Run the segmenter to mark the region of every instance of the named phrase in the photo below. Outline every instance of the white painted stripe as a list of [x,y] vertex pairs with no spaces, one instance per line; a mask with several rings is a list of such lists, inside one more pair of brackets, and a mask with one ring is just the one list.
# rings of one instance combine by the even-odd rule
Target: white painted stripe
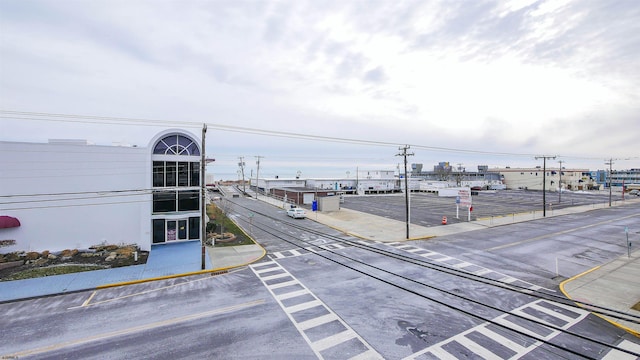
[[[267,285],[264,280],[257,273],[253,265],[248,266],[252,270],[275,299],[299,333],[305,340],[319,359],[324,359],[320,352],[322,350],[340,343],[341,336],[345,336],[346,340],[353,339],[357,339],[367,350],[365,353],[367,359],[383,359],[383,357],[378,353],[360,336],[355,331],[320,300],[304,285],[279,264],[271,262],[278,265],[270,270],[280,269],[294,280],[271,285]],[[306,334],[305,330],[334,320],[339,322],[347,330],[341,333],[313,343]],[[296,312],[315,307],[320,305],[330,313],[300,323],[291,315]],[[283,304],[281,299],[289,296],[293,296],[293,293],[301,294],[305,291],[316,300],[288,307]],[[303,289],[302,291],[298,290],[277,296],[272,290],[292,285],[296,285]]]
[[470,339],[463,336],[457,336],[453,339],[457,342],[474,353],[488,360],[501,360],[503,359],[489,350],[481,346],[475,342]]
[[508,276],[503,278],[502,278],[498,280],[499,282],[508,283],[512,283],[518,280],[518,279]]
[[256,270],[260,270],[260,269],[268,266],[269,267],[278,268],[279,266],[278,264],[273,261],[268,261],[270,262],[265,262],[254,265],[252,265],[252,269],[255,271]]
[[635,356],[627,353],[625,353],[616,349],[613,349],[607,353],[602,359],[603,360],[635,360],[639,358]]
[[293,255],[294,256],[298,256],[302,254],[297,250],[289,250]]
[[355,337],[354,331],[350,330],[346,330],[342,332],[337,334],[335,334],[330,336],[312,343],[312,346],[320,352],[334,346],[351,339]]
[[485,326],[481,326],[474,329],[480,333],[497,342],[514,351],[518,354],[523,354],[529,351],[527,348],[495,332],[490,330]]
[[317,251],[315,250],[313,246],[311,247],[306,247],[305,249],[313,253],[317,253]]
[[431,253],[421,254],[420,255],[420,256],[425,257],[438,256],[442,256],[442,254],[434,252],[429,252]]
[[299,296],[306,294],[310,294],[309,293],[306,289],[302,289],[300,290],[294,291],[278,295],[274,296],[279,300],[283,300]]
[[[443,256],[445,257],[433,259],[436,261],[440,261],[439,262],[450,260],[454,258],[444,255]],[[443,254],[438,254],[441,255]]]
[[313,300],[311,301],[295,305],[288,307],[284,307],[284,305],[283,304],[284,310],[288,313],[293,313],[311,308],[318,306],[323,305],[319,300]]
[[338,319],[337,315],[334,314],[334,313],[330,313],[325,315],[307,320],[300,323],[298,323],[299,328],[303,330],[306,330]]
[[559,319],[568,323],[572,323],[575,319],[573,318],[547,308],[541,306],[537,304],[532,304],[530,307],[536,310],[547,314],[551,316]]
[[414,253],[415,252],[423,250],[424,249],[418,248],[410,248],[412,249],[407,249],[406,251]]
[[617,347],[622,348],[626,350],[632,351],[638,353],[640,353],[640,344],[637,344],[627,340],[623,340],[620,344],[617,345]]
[[[634,360],[638,358],[633,355],[626,353],[616,349],[613,349],[607,353],[601,360],[625,360],[629,359],[630,360]],[[640,345],[627,340],[624,340],[616,346],[620,348],[638,353],[640,353]]]
[[[541,338],[546,340],[552,338],[560,332],[553,331],[548,335],[546,337],[531,330],[523,327],[512,322],[508,320],[503,317],[495,318],[493,322],[503,325],[508,328],[521,332],[525,334],[531,335],[537,338]],[[541,327],[542,325],[537,324]],[[548,329],[551,330],[553,329]]]
[[412,245],[404,244],[396,246],[394,246],[398,249],[402,249],[403,250],[409,248],[415,248]]
[[434,355],[436,357],[440,359],[455,359],[455,357],[451,354],[445,350],[439,347],[430,347],[432,348],[428,348],[428,351],[420,352],[416,353],[404,358],[403,360],[416,359],[420,356],[426,353],[430,353]]
[[298,284],[298,281],[294,280],[292,280],[290,281],[284,282],[271,285],[268,285],[269,289],[276,289],[292,285],[297,284]]
[[462,268],[470,266],[474,265],[473,264],[466,262],[463,261],[463,262],[457,264],[451,265],[455,268]]
[[274,255],[276,259],[280,259],[286,257],[280,252],[276,252],[272,254]]
[[266,281],[291,276],[287,273],[285,272],[281,272],[283,273],[261,277],[261,280]]
[[370,349],[358,355],[349,358],[349,360],[364,360],[375,359],[379,358],[379,354],[377,354],[374,350]]
[[478,276],[481,276],[492,272],[493,271],[485,268],[484,268],[477,271],[471,273]]
[[267,272],[274,271],[279,269],[279,267],[271,267],[267,268],[258,270],[254,270],[255,273],[260,274]]

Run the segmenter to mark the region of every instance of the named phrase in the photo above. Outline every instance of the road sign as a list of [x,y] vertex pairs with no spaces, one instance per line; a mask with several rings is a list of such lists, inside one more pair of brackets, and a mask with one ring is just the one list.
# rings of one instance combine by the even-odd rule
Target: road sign
[[463,206],[470,207],[471,207],[472,203],[471,195],[470,190],[462,189],[463,190],[458,190],[458,196],[460,200],[459,204]]
[[456,204],[460,204],[461,201],[460,196],[456,196]]

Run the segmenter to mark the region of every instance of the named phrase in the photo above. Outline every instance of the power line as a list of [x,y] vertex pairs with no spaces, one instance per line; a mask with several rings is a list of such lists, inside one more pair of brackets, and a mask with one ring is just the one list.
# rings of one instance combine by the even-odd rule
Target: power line
[[[24,120],[72,122],[76,123],[120,125],[164,126],[201,127],[203,122],[180,120],[166,120],[117,117],[65,114],[0,110],[0,118]],[[390,146],[397,147],[398,143],[360,139],[326,136],[280,131],[253,128],[211,123],[206,123],[206,125],[217,130],[269,136],[290,138],[326,142],[343,143],[360,145],[381,146],[385,147]],[[429,151],[500,156],[530,157],[536,154],[504,152],[429,146],[417,144],[406,144],[414,148]],[[599,158],[564,156],[565,157],[595,160]]]

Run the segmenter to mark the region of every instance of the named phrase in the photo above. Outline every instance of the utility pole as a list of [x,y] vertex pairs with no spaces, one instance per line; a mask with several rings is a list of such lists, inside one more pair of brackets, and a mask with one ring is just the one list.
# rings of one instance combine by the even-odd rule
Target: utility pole
[[559,170],[559,198],[558,202],[561,203],[561,199],[562,185],[561,181],[562,173],[562,163],[565,161],[559,160],[560,169]]
[[256,160],[257,167],[256,176],[256,190],[255,188],[256,194],[256,199],[258,199],[259,178],[260,159],[264,157],[262,156],[255,156]]
[[404,169],[405,191],[405,195],[406,217],[406,238],[409,239],[410,237],[410,233],[409,229],[410,219],[409,195],[408,181],[407,172],[407,156],[413,156],[415,153],[407,153],[407,151],[411,146],[405,145],[404,147],[400,147],[398,150],[403,151],[395,156],[404,156]]
[[243,159],[243,157],[239,157],[239,161],[240,160],[238,164],[240,166],[242,178],[243,190],[243,192],[246,196],[245,180],[244,169],[245,163]]
[[612,205],[612,184],[611,180],[612,174],[612,166],[614,162],[612,158],[609,159],[609,160],[604,163],[609,166],[608,182],[609,188],[609,207],[613,206]]
[[204,270],[205,268],[205,243],[207,234],[206,231],[206,227],[207,223],[206,218],[206,188],[205,184],[206,178],[205,173],[206,169],[205,148],[205,141],[207,126],[206,124],[203,124],[202,132],[201,145],[201,168],[200,172],[201,196],[201,269]]
[[543,217],[546,217],[546,159],[554,159],[557,157],[555,156],[536,156],[535,159],[543,158]]

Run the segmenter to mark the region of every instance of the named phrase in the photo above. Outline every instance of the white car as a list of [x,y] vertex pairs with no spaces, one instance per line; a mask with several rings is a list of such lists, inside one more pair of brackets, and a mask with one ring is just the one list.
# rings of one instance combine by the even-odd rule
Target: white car
[[287,215],[295,219],[296,218],[300,218],[304,219],[306,217],[306,213],[304,209],[300,208],[291,208],[287,210]]

